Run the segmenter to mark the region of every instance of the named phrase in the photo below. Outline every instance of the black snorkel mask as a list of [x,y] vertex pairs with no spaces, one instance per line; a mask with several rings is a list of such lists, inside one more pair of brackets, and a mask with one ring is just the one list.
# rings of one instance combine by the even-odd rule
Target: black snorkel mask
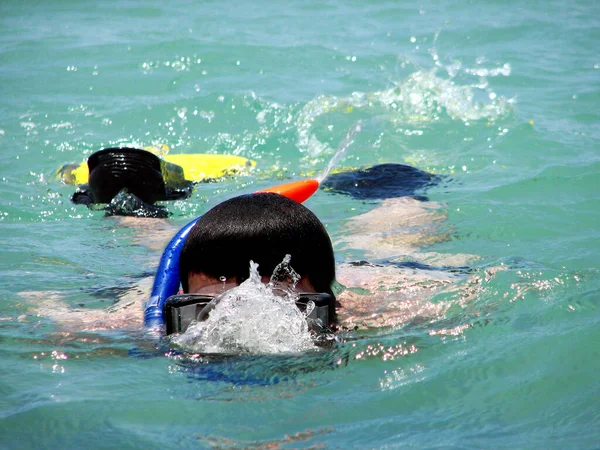
[[[168,297],[165,303],[163,314],[166,327],[166,335],[185,332],[192,322],[201,322],[206,320],[220,298],[204,294],[179,294]],[[329,327],[335,320],[335,298],[328,293],[299,293],[295,304],[301,312],[311,311],[307,316],[311,331],[319,333],[329,331]]]

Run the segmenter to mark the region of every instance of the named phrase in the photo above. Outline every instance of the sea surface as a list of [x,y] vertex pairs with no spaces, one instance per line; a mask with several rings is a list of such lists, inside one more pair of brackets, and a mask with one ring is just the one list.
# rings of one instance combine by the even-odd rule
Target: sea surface
[[[0,6],[0,448],[463,448],[587,449],[600,447],[600,81],[600,3],[591,1],[340,1],[252,2],[238,1],[5,1]],[[107,308],[154,270],[160,252],[140,245],[139,232],[69,199],[75,187],[61,183],[54,174],[63,164],[82,161],[101,147],[169,144],[171,153],[237,154],[257,161],[256,170],[245,176],[197,186],[191,199],[169,203],[170,223],[177,228],[226,198],[323,172],[348,131],[359,122],[362,128],[337,165],[338,170],[391,162],[405,164],[443,176],[444,182],[422,193],[443,209],[440,237],[419,249],[423,254],[470,255],[469,276],[457,284],[461,289],[436,294],[428,301],[452,303],[442,319],[359,332],[330,350],[297,355],[234,357],[197,365],[143,349],[143,337],[121,332],[76,334],[43,316],[20,293],[27,291],[53,292],[75,308]],[[341,263],[361,256],[340,244],[347,220],[377,204],[321,190],[306,203],[328,227]]]

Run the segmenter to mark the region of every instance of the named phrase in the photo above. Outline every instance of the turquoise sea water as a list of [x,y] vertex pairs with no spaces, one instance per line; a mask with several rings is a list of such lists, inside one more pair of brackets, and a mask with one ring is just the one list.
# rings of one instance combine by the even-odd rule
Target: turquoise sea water
[[[157,2],[122,1],[3,2],[0,6],[0,269],[0,448],[305,448],[597,448],[600,441],[600,277],[598,270],[600,203],[600,6],[592,1],[535,1],[363,2]],[[166,357],[136,358],[137,338],[118,332],[72,339],[49,320],[34,314],[18,292],[56,290],[73,306],[101,308],[111,305],[123,289],[154,270],[158,253],[133,242],[136,232],[68,200],[74,188],[54,179],[55,169],[106,146],[168,144],[174,153],[233,153],[258,161],[254,174],[217,184],[199,185],[191,199],[170,204],[171,223],[178,227],[225,198],[323,170],[348,129],[361,119],[364,127],[340,165],[353,167],[395,161],[447,176],[446,182],[427,191],[429,199],[442,205],[447,217],[442,229],[450,238],[422,251],[475,255],[473,296],[467,304],[455,293],[441,293],[430,300],[454,302],[443,320],[367,332],[338,348],[315,355],[241,358],[216,362],[198,370]],[[326,223],[334,241],[344,236],[343,223],[354,214],[373,207],[350,198],[321,191],[306,204]],[[357,256],[340,246],[336,256],[341,262]],[[506,269],[492,274],[484,269],[500,266]]]

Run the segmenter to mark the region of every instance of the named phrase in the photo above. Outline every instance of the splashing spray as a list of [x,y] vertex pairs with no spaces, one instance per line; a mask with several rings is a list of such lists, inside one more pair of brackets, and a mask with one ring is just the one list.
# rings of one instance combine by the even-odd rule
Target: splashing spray
[[261,282],[257,264],[250,262],[250,277],[240,285],[227,291],[213,300],[214,306],[205,320],[191,324],[185,333],[172,337],[172,343],[186,352],[209,354],[259,354],[298,353],[316,348],[307,320],[307,315],[311,311],[301,312],[295,305],[296,297],[292,290],[299,278],[289,264],[289,255],[276,268],[270,282],[266,285]]
[[345,153],[348,148],[354,143],[354,139],[357,134],[361,131],[364,121],[359,121],[349,129],[344,139],[340,144],[337,151],[328,164],[328,165],[324,171],[316,180],[321,184],[333,168],[340,160]]

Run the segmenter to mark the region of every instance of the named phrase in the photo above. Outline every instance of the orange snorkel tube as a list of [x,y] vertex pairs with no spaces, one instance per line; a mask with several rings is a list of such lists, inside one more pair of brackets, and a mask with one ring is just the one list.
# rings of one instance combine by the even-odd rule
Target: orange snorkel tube
[[[144,326],[162,331],[165,325],[164,306],[168,297],[178,293],[180,286],[179,261],[181,252],[187,236],[200,217],[198,217],[182,228],[171,240],[164,250],[156,273],[150,298],[144,307]],[[256,193],[275,193],[291,199],[299,203],[303,202],[316,192],[319,187],[319,180],[309,179],[287,183],[277,186],[257,191]]]
[[315,179],[309,179],[307,180],[302,180],[288,183],[258,191],[255,193],[275,193],[294,200],[299,203],[302,203],[315,193],[319,187],[319,182]]

